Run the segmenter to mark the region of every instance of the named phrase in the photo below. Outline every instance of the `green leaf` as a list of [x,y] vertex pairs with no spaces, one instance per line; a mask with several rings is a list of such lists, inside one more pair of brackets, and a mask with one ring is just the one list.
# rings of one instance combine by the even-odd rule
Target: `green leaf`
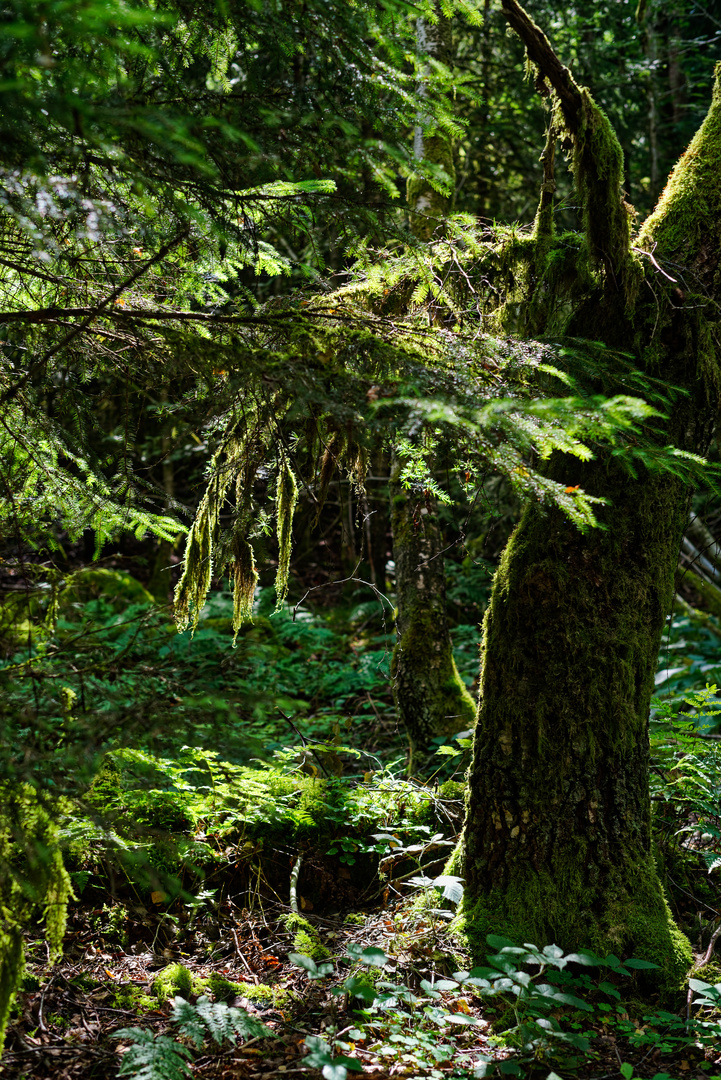
[[632,1080],[634,1070],[633,1065],[625,1062],[620,1065],[620,1071],[624,1079],[625,1080]]
[[577,953],[567,954],[566,959],[567,963],[575,963],[586,966],[599,966],[603,964],[603,960],[591,951],[582,950]]
[[487,943],[495,950],[499,951],[505,948],[515,948],[515,943],[509,939],[499,936],[490,934],[486,936]]
[[448,900],[457,905],[462,899],[464,890],[462,878],[448,875],[442,875],[433,879],[433,886],[439,888],[443,888],[443,897]]
[[327,1080],[346,1080],[347,1076],[347,1068],[336,1059],[326,1064],[322,1068],[322,1076]]
[[[351,1071],[358,1072],[363,1072],[363,1067],[360,1061],[354,1058],[342,1055],[339,1055],[333,1059],[332,1066],[339,1066]],[[325,1070],[328,1066],[324,1066],[324,1075],[326,1075]]]
[[373,1002],[378,995],[375,989],[368,982],[361,978],[355,977],[350,977],[343,983],[343,988],[345,992],[366,1002]]
[[472,1026],[480,1024],[481,1020],[476,1017],[470,1016],[464,1013],[456,1012],[447,1012],[446,1017],[445,1017],[448,1022],[463,1026]]
[[293,964],[305,970],[312,977],[319,977],[318,967],[313,959],[305,954],[289,953],[288,958]]
[[362,950],[358,958],[360,962],[368,966],[385,967],[389,962],[385,953],[382,949],[375,947],[369,947]]

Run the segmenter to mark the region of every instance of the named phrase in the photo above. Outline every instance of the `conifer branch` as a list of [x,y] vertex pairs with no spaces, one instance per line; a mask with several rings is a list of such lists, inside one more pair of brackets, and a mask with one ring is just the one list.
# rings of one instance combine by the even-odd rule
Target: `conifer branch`
[[[163,260],[189,233],[186,227],[170,241],[161,247],[157,253],[144,263],[97,304],[87,309],[84,321],[69,332],[64,339],[46,351],[38,360],[29,367],[25,374],[14,386],[9,388],[0,399],[0,404],[6,404],[17,396],[37,372],[43,369],[52,356],[64,348],[73,340],[87,329],[91,322],[138,280],[154,265]],[[55,318],[62,318],[62,314],[58,311]],[[45,321],[29,319],[29,321]],[[10,319],[9,321],[23,321]],[[19,311],[19,315],[25,314]]]

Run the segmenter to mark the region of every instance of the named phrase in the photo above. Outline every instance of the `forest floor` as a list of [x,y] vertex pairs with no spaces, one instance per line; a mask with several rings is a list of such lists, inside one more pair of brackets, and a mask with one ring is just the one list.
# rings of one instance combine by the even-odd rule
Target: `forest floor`
[[[269,1035],[247,1039],[241,1044],[205,1047],[193,1056],[191,1075],[212,1080],[269,1080],[275,1076],[342,1077],[344,1073],[309,1068],[303,1060],[315,1036],[355,1063],[354,1070],[377,1080],[404,1077],[456,1080],[496,1073],[528,1077],[571,1076],[587,1080],[669,1077],[673,1080],[706,1080],[721,1072],[721,1046],[703,1049],[645,1022],[644,1011],[658,1014],[658,1004],[634,995],[612,1015],[598,1011],[583,1015],[563,1007],[553,1015],[576,1019],[575,1028],[590,1036],[590,1051],[579,1056],[542,1051],[517,1058],[499,1030],[499,1012],[469,990],[455,995],[441,990],[437,1003],[463,1019],[463,1026],[430,1024],[425,1011],[400,1002],[392,1012],[369,1017],[352,1010],[363,1003],[332,992],[343,980],[342,966],[350,948],[382,950],[389,962],[382,975],[422,995],[421,980],[440,981],[457,969],[459,957],[444,920],[399,900],[370,911],[306,916],[334,968],[332,976],[312,980],[288,958],[294,947],[294,933],[286,925],[289,909],[276,901],[250,912],[228,895],[220,905],[194,914],[186,909],[178,917],[150,905],[92,907],[76,903],[71,908],[62,961],[50,969],[44,940],[28,940],[26,990],[19,997],[0,1068],[1,1077],[22,1080],[91,1080],[115,1077],[130,1043],[117,1032],[137,1025],[157,1036],[176,1036],[172,1022],[173,998],[177,992],[195,1003],[201,990],[265,1023]],[[633,1046],[618,1024],[628,1031],[661,1031],[661,1036]],[[184,971],[190,974],[191,989],[180,990]],[[163,973],[175,975],[161,986]]]

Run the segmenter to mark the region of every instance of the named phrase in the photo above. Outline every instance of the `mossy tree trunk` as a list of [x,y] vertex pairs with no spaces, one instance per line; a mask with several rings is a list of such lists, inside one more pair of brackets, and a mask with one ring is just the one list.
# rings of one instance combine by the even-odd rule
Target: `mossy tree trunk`
[[[396,457],[391,463],[390,496],[396,583],[398,643],[393,656],[393,692],[399,719],[405,727],[411,744],[411,771],[416,766],[434,738],[442,738],[471,727],[475,719],[475,705],[456,668],[448,624],[443,546],[434,501],[404,490],[400,481],[401,465]],[[443,216],[450,211],[452,198],[436,190],[427,178],[417,174],[408,180],[407,193],[412,228],[419,239],[429,239]],[[417,32],[419,52],[449,66],[452,57],[451,24],[436,4],[437,22],[418,19]],[[442,166],[451,181],[455,178],[450,140],[441,132],[425,135],[420,127],[416,130],[414,152],[417,159]]]
[[[669,985],[690,965],[691,948],[672,920],[652,856],[650,828],[648,712],[662,630],[673,604],[675,571],[690,498],[688,486],[669,473],[642,473],[636,480],[613,459],[601,456],[585,466],[560,457],[549,464],[553,477],[609,500],[601,515],[604,528],[582,535],[560,513],[529,505],[510,541],[495,579],[485,624],[480,699],[463,839],[452,866],[466,878],[464,921],[476,956],[486,953],[485,934],[500,933],[519,940],[640,956],[658,962]],[[683,451],[706,452],[720,401],[718,307],[721,242],[721,65],[710,115],[677,167],[656,210],[634,242],[637,249],[651,253],[635,261],[616,206],[608,213],[608,200],[619,202],[620,165],[609,123],[551,53],[548,42],[514,0],[503,0],[505,12],[553,89],[567,132],[573,140],[577,188],[585,199],[584,216],[589,256],[597,266],[599,290],[577,313],[570,332],[634,352],[640,368],[688,393],[677,398],[660,440]],[[684,266],[683,287],[671,280],[671,266]]]
[[391,514],[396,572],[398,642],[393,655],[393,690],[399,718],[406,728],[412,747],[412,768],[434,738],[446,737],[472,726],[475,720],[475,705],[456,668],[447,618],[445,569],[442,551],[442,537],[433,506],[405,491],[400,484],[400,463],[395,457],[390,468]]

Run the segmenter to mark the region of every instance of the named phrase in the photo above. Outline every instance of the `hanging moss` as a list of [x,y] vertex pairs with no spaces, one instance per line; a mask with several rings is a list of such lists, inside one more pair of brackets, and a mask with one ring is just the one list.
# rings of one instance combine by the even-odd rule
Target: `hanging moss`
[[275,583],[276,597],[276,612],[281,609],[287,595],[292,539],[292,523],[298,496],[298,489],[295,477],[285,456],[281,460],[277,486],[276,504],[278,553],[278,566]]
[[35,790],[28,785],[10,791],[5,784],[0,790],[2,797],[0,816],[0,1052],[3,1044],[10,1009],[24,972],[23,930],[33,922],[39,908],[44,912],[50,963],[54,963],[60,957],[66,924],[68,901],[73,895],[70,879],[62,860],[57,841],[57,827],[46,808],[40,804]]
[[[268,436],[256,413],[252,411],[236,422],[211,462],[211,478],[197,511],[186,542],[182,575],[176,587],[174,613],[179,633],[190,627],[195,632],[215,572],[220,573],[226,565],[230,565],[234,599],[233,628],[235,636],[244,620],[252,620],[252,600],[257,578],[253,553],[247,538],[251,522],[250,507],[253,481],[264,456]],[[233,483],[235,483],[235,511],[231,528],[224,533],[220,529],[220,516]]]
[[236,557],[231,572],[233,591],[233,645],[244,621],[252,621],[252,612],[255,590],[259,576],[255,566],[253,548],[247,540],[240,538],[237,543],[236,550]]
[[[217,538],[220,508],[230,482],[230,475],[222,479],[217,476],[213,478],[197,510],[195,519],[187,537],[183,563],[183,571],[174,593],[174,615],[179,632],[185,631],[190,626],[194,634],[211,584],[213,571],[213,550]],[[213,466],[217,465],[214,458]]]

